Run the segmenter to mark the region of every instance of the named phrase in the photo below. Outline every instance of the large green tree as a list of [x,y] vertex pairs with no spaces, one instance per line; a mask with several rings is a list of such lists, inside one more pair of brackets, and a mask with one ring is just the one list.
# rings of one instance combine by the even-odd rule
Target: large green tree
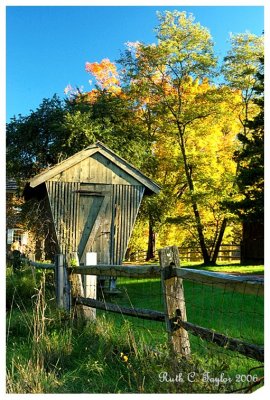
[[6,128],[7,162],[7,175],[19,179],[26,179],[37,173],[42,169],[58,162],[61,157],[62,151],[62,145],[65,139],[65,133],[62,127],[65,115],[65,104],[55,95],[50,99],[43,99],[42,103],[35,111],[31,111],[28,116],[24,116],[20,115],[11,119]]

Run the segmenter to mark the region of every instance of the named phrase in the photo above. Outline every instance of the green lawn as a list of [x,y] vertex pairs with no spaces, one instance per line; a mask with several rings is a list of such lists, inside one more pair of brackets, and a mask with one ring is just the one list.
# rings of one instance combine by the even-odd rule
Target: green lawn
[[[263,315],[264,302],[262,297],[254,295],[242,294],[205,285],[185,281],[184,286],[187,314],[188,321],[203,327],[205,327],[233,338],[237,338],[246,342],[263,345],[264,320]],[[122,292],[121,296],[107,298],[107,300],[121,305],[133,306],[135,308],[146,308],[156,310],[163,311],[163,301],[160,279],[145,279],[141,280],[135,279],[118,278],[117,286]],[[246,358],[238,354],[227,351],[215,345],[210,345],[201,339],[190,334],[191,347],[193,354],[215,360],[221,356],[229,365],[230,372],[233,376],[240,371],[245,374],[250,368],[258,365],[258,362]],[[118,315],[108,314],[114,319],[115,323],[121,325],[124,320],[128,320],[133,326],[138,337],[144,336],[145,340],[152,344],[163,343],[166,339],[166,331],[164,323],[141,320],[137,318]],[[105,313],[98,312],[98,316]]]
[[186,266],[192,268],[197,268],[201,270],[214,271],[212,272],[228,273],[237,274],[242,275],[240,274],[249,275],[264,275],[264,266],[262,265],[256,265],[252,266],[248,265],[247,266],[243,266],[239,264],[227,264],[223,265],[211,266],[206,266],[198,267],[198,265],[194,267],[195,266]]
[[[254,295],[242,294],[224,289],[216,288],[212,286],[185,281],[184,286],[188,321],[217,331],[225,334],[229,336],[242,339],[252,343],[263,344],[263,297]],[[121,296],[108,299],[120,305],[127,305],[136,308],[146,308],[156,310],[163,311],[163,300],[160,279],[136,279],[118,278],[117,286],[121,291]],[[146,325],[146,320],[142,322]],[[153,322],[148,323],[153,324]]]

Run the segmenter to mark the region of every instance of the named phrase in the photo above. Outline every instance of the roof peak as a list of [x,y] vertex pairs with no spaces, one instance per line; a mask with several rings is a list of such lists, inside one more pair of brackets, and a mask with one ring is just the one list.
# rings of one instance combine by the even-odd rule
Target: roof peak
[[105,145],[101,141],[97,141],[89,146],[57,164],[45,170],[31,179],[29,183],[32,188],[36,187],[45,182],[51,179],[55,176],[69,168],[77,164],[87,158],[92,156],[97,152],[109,160],[146,187],[150,193],[159,193],[160,189],[158,185],[145,175],[138,169],[130,163],[117,154],[112,150]]

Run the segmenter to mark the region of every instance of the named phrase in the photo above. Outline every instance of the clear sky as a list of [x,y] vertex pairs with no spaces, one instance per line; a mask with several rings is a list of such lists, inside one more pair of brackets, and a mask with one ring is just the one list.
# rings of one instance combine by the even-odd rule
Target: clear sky
[[216,53],[221,59],[229,48],[229,32],[238,33],[248,31],[260,35],[264,29],[263,20],[263,6],[192,6],[188,7],[176,6],[171,7],[151,6],[50,6],[8,6],[6,12],[6,92],[7,122],[13,116],[18,114],[27,115],[31,109],[35,110],[39,105],[44,97],[49,98],[55,93],[64,98],[64,89],[69,83],[73,86],[83,86],[85,91],[91,89],[88,81],[90,77],[85,71],[85,62],[100,61],[104,58],[109,58],[112,62],[118,59],[126,41],[142,41],[146,43],[151,43],[155,42],[154,28],[158,23],[156,11],[160,11],[177,9],[183,11],[192,12],[198,22],[209,29],[214,40]]

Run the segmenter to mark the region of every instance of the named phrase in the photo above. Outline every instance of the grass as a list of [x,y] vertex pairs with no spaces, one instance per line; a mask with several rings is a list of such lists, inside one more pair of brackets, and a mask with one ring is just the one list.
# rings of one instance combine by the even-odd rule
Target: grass
[[[96,323],[86,323],[55,308],[52,274],[38,273],[34,277],[29,269],[14,274],[8,268],[7,277],[7,393],[216,393],[229,392],[247,384],[235,382],[236,374],[247,374],[250,368],[257,367],[260,363],[256,362],[206,343],[190,335],[192,354],[190,359],[172,359],[167,343],[167,336],[164,324],[98,311]],[[188,320],[195,323],[252,343],[263,344],[263,299],[252,295],[242,295],[207,286],[185,282],[185,292]],[[142,280],[119,278],[117,284],[123,295],[106,300],[120,304],[163,311],[163,300],[159,279],[146,279]],[[217,385],[213,382],[203,382],[202,377],[206,370],[215,378],[222,373],[233,378],[231,383]],[[171,378],[182,374],[184,382],[161,382],[164,370]],[[187,378],[190,373],[195,373],[195,383],[190,383]],[[262,369],[254,370],[253,374],[262,374]]]
[[[263,344],[263,297],[239,293],[192,282],[184,281],[185,298],[188,318],[190,322],[222,332],[232,337],[244,339],[253,343]],[[156,279],[136,279],[118,278],[118,288],[122,291],[122,296],[115,299],[111,297],[110,301],[116,302],[120,305],[127,305],[139,308],[146,308],[156,310],[163,311],[163,300],[160,280]],[[147,325],[147,321],[142,324]]]
[[209,271],[225,273],[229,273],[242,275],[264,275],[264,267],[263,265],[259,265],[249,266],[251,265],[244,266],[237,264],[224,264],[226,265],[208,266],[204,267],[200,267],[200,269]]

